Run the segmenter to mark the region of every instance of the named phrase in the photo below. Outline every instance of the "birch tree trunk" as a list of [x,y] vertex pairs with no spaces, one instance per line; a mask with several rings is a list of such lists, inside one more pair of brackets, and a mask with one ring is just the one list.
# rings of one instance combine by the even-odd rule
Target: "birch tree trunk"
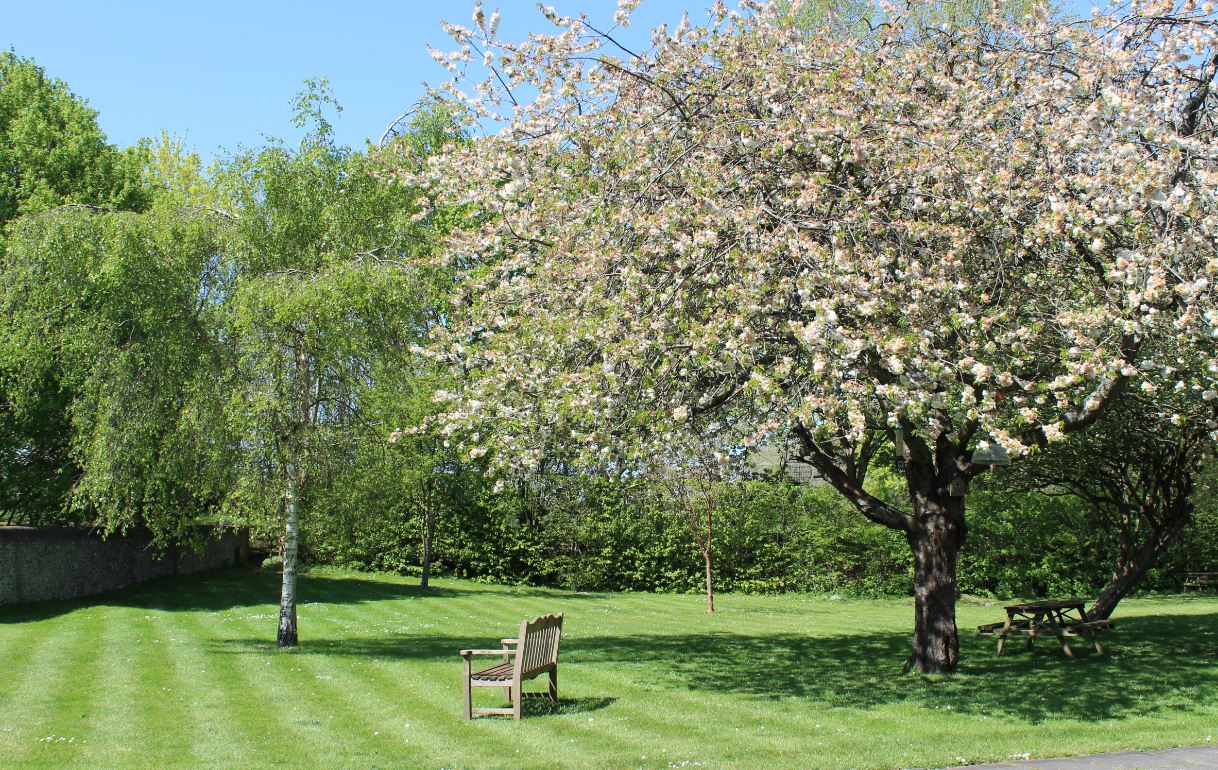
[[289,456],[284,464],[286,479],[285,506],[285,526],[283,544],[283,569],[277,646],[281,648],[298,646],[297,605],[297,573],[299,546],[299,496],[305,457],[305,433],[316,418],[316,411],[312,404],[316,399],[316,386],[310,375],[310,361],[304,345],[297,345],[293,352],[295,363],[294,380],[289,407],[292,424],[284,447]]
[[298,646],[296,598],[297,582],[297,564],[299,541],[298,483],[295,463],[287,465],[287,491],[285,497],[285,528],[283,540],[283,566],[281,596],[277,642],[278,648]]

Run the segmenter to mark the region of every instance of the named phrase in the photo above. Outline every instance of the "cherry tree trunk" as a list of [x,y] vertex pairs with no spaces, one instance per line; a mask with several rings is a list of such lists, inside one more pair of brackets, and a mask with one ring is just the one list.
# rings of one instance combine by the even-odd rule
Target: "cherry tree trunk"
[[1139,548],[1127,556],[1119,560],[1112,578],[1100,591],[1095,602],[1086,614],[1087,620],[1101,620],[1109,618],[1119,602],[1145,575],[1157,562],[1159,558],[1175,539],[1189,518],[1189,512],[1184,512],[1173,517],[1167,525],[1155,529],[1151,537]]
[[957,594],[956,570],[958,553],[964,538],[963,499],[946,498],[941,500],[922,501],[912,529],[906,533],[914,557],[915,573],[914,577],[915,619],[912,652],[904,668],[921,673],[951,673],[956,670],[959,657],[959,640],[955,614]]
[[287,469],[287,491],[285,497],[285,527],[283,541],[283,564],[281,597],[277,646],[281,648],[298,645],[296,596],[299,541],[298,484],[294,467],[289,465]]

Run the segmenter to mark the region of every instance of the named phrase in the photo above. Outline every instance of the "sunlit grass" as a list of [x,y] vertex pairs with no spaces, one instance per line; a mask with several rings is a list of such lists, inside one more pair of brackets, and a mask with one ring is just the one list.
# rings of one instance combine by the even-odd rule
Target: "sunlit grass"
[[[0,767],[352,767],[917,767],[1213,742],[1218,735],[1218,599],[1212,595],[1129,601],[1121,605],[1103,657],[1078,642],[1075,661],[1066,661],[1052,639],[993,659],[991,639],[971,632],[975,624],[1002,619],[1001,607],[964,602],[959,610],[964,660],[959,675],[939,680],[901,674],[912,614],[909,601],[849,601],[799,596],[721,596],[716,615],[707,617],[700,596],[570,593],[441,580],[424,593],[410,579],[334,572],[314,573],[302,579],[301,649],[286,652],[274,649],[276,574],[242,570],[148,584],[86,602],[50,603],[0,610]],[[527,615],[565,611],[558,709],[530,701],[522,723],[496,718],[461,721],[459,648],[497,644]]]

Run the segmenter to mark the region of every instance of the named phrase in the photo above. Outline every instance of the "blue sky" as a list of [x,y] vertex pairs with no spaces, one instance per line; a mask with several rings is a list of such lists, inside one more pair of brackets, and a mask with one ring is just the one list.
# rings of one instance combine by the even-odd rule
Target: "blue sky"
[[[366,136],[378,140],[387,124],[424,94],[422,82],[440,83],[448,74],[429,57],[427,44],[449,51],[450,40],[439,27],[441,18],[468,25],[474,0],[391,0],[339,3],[213,0],[209,3],[73,0],[51,4],[0,0],[0,46],[32,59],[99,110],[101,125],[112,142],[124,146],[164,130],[183,138],[207,160],[227,149],[261,144],[265,135],[293,138],[289,103],[306,78],[326,76],[344,111],[335,128],[340,142],[360,146]],[[643,0],[629,33],[645,41],[650,28],[662,22],[675,23],[688,6],[694,19],[701,19],[710,0]],[[484,0],[487,11],[502,10],[501,35],[513,39],[550,28],[531,0]],[[545,0],[562,14],[589,13],[591,18],[609,22],[616,7],[615,0]]]
[[[342,6],[314,1],[214,0],[210,3],[139,0],[65,0],[51,5],[20,0],[0,0],[0,45],[37,62],[99,111],[101,124],[112,142],[124,146],[166,130],[197,149],[206,161],[238,146],[258,146],[266,135],[294,139],[289,105],[305,79],[326,76],[344,111],[335,128],[338,140],[359,147],[365,138],[379,139],[387,124],[424,94],[423,82],[441,83],[448,74],[429,57],[427,44],[449,51],[451,41],[440,28],[441,19],[468,25],[474,0],[352,0]],[[650,29],[663,22],[674,26],[687,7],[694,22],[703,20],[710,0],[643,0],[625,37],[646,47]],[[487,13],[497,8],[502,12],[501,35],[518,40],[531,31],[552,30],[531,0],[484,0]],[[616,0],[545,0],[561,14],[585,13],[609,27]],[[1082,0],[1065,0],[1066,7],[1085,13],[1090,4]]]

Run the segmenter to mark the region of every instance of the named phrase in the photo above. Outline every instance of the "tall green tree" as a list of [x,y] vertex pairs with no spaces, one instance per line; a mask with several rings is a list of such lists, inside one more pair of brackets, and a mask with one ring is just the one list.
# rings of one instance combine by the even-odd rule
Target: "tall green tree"
[[470,459],[461,457],[445,438],[428,426],[437,410],[433,399],[439,374],[422,367],[417,369],[399,369],[399,373],[386,376],[376,390],[376,408],[385,424],[403,425],[407,428],[395,428],[389,436],[392,447],[389,453],[394,485],[403,502],[418,521],[420,588],[429,588],[436,553],[437,527],[449,509],[458,506],[468,495],[467,482],[479,469],[470,470]]
[[150,187],[158,190],[150,207],[142,213],[70,205],[24,214],[10,226],[0,293],[10,396],[20,408],[45,409],[48,379],[54,382],[63,398],[64,421],[57,425],[75,472],[67,505],[83,520],[114,530],[143,524],[164,540],[176,538],[224,499],[228,445],[217,420],[216,379],[224,370],[229,355],[217,334],[219,313],[226,288],[218,257],[224,219],[206,208],[196,194],[202,179],[197,161],[169,142],[148,150]]
[[71,202],[135,211],[148,204],[149,191],[142,183],[142,159],[137,149],[120,150],[108,142],[97,122],[97,112],[70,91],[63,81],[48,77],[44,69],[10,51],[0,52],[0,226],[22,212],[46,209]]
[[295,150],[279,143],[237,155],[215,173],[223,205],[235,217],[224,248],[233,280],[226,302],[225,336],[235,348],[235,362],[227,380],[229,425],[241,451],[238,480],[228,503],[248,517],[278,519],[282,525],[283,578],[277,642],[281,647],[298,644],[296,592],[302,506],[312,486],[324,478],[334,449],[361,431],[385,442],[390,429],[365,422],[362,406],[366,392],[376,384],[380,358],[408,348],[425,334],[429,318],[424,309],[433,294],[430,271],[418,258],[428,242],[429,219],[421,214],[413,188],[393,182],[375,153],[357,153],[334,143],[329,115],[334,103],[322,82],[314,83],[298,98],[295,125],[310,130]]
[[[42,68],[10,51],[0,52],[0,252],[4,251],[6,227],[19,215],[41,213],[63,205],[91,206],[109,210],[139,210],[147,206],[151,194],[142,177],[142,152],[137,149],[120,150],[107,142],[97,122],[97,114],[60,80],[49,77]],[[20,364],[9,360],[31,342],[28,331],[14,331],[7,316],[0,319],[0,517],[7,521],[36,523],[77,520],[64,508],[69,490],[81,472],[71,459],[68,406],[74,397],[51,358],[33,362],[27,355]],[[55,323],[54,313],[44,321]]]

